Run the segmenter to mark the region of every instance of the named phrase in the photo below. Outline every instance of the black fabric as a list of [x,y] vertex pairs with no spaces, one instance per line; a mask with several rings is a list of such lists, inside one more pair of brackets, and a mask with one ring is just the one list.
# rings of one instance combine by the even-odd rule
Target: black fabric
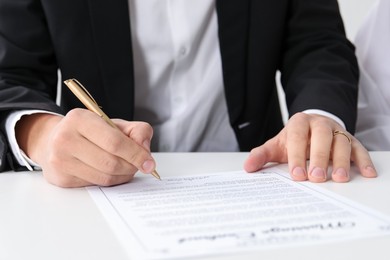
[[8,149],[8,147],[6,139],[4,134],[0,131],[0,171],[4,171],[4,170],[6,167],[6,157]]
[[[281,70],[283,86],[290,115],[308,109],[323,109],[342,119],[351,133],[355,130],[357,99],[358,68],[352,44],[346,39],[337,0],[216,0],[224,82],[230,121],[242,151],[247,151],[261,144],[279,132],[283,126],[275,84],[275,72]],[[109,116],[131,120],[133,115],[134,84],[130,24],[127,0],[106,1],[102,0],[0,0],[0,118],[4,119],[12,110],[28,108],[48,110],[65,113],[74,107],[84,107],[63,84],[61,108],[54,103],[57,85],[57,69],[61,70],[63,79],[76,78],[84,84]]]

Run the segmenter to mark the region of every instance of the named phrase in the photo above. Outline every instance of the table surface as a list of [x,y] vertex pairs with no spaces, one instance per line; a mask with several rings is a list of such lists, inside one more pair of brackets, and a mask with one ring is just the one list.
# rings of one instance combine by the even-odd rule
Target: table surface
[[[65,259],[69,260],[88,259],[113,259],[118,260],[129,259],[106,221],[87,192],[85,188],[69,189],[63,189],[47,183],[40,172],[6,172],[0,174],[0,260],[25,259]],[[260,251],[241,254],[233,254],[229,256],[217,256],[212,259],[306,259],[326,260],[345,259],[361,260],[372,259],[390,259],[390,236],[384,236],[339,242]],[[390,152],[370,152],[379,174],[378,178],[368,179],[362,178],[353,167],[352,180],[348,183],[336,183],[329,181],[318,185],[381,212],[390,217]],[[159,172],[162,177],[184,174],[192,174],[225,171],[241,170],[248,153],[154,153]],[[279,165],[282,169],[287,170],[287,165]]]

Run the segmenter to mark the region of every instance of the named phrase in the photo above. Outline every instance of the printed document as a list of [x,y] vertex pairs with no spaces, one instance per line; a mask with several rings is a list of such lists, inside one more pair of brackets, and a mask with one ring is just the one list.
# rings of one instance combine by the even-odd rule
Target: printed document
[[262,250],[292,246],[331,242],[350,239],[359,239],[367,236],[390,235],[390,219],[386,216],[324,189],[313,183],[292,181],[287,173],[276,168],[270,168],[250,175],[243,171],[214,173],[190,176],[165,177],[160,181],[148,176],[136,177],[132,182],[114,187],[89,187],[89,192],[124,247],[132,259],[180,259],[237,253],[245,251]]

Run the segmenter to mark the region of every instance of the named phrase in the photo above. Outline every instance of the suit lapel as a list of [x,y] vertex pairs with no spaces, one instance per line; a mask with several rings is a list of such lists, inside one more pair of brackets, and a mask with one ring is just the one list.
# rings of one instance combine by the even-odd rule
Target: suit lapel
[[248,38],[249,18],[250,0],[216,0],[216,6],[218,18],[219,34],[219,38],[223,68],[223,73],[225,88],[227,103],[231,122],[235,123],[244,108],[245,92],[247,67],[246,54],[248,51]]
[[[107,107],[111,114],[108,116],[119,117],[127,119],[132,119],[133,113],[133,109],[132,105],[134,96],[133,91],[134,80],[133,75],[133,58],[131,46],[131,39],[128,0],[122,0],[108,1],[104,0],[88,0],[91,16],[91,21],[94,40],[97,49],[99,73],[102,77],[102,82],[105,94],[104,99],[110,98],[116,102],[104,102],[103,106]],[[127,104],[126,108],[123,104]]]

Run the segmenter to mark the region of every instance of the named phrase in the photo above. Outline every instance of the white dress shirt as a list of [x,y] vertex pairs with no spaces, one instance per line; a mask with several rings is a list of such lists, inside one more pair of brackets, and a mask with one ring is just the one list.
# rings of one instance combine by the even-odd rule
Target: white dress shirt
[[365,145],[368,150],[390,150],[390,46],[390,0],[380,0],[374,5],[369,14],[363,22],[358,32],[355,40],[356,50],[359,62],[361,74],[360,82],[357,126],[356,137]]
[[186,1],[180,0],[129,0],[134,57],[135,89],[135,120],[147,121],[152,125],[155,133],[152,142],[152,151],[176,152],[207,151],[239,151],[238,144],[229,122],[223,86],[222,69],[218,36],[217,16],[215,8],[215,1],[207,0]]
[[[152,141],[152,152],[158,152],[215,152],[219,151],[230,152],[239,151],[238,143],[229,122],[223,83],[222,68],[219,45],[217,17],[215,6],[215,0],[198,0],[194,1],[176,0],[129,0],[129,9],[131,20],[132,46],[134,57],[135,91],[135,120],[147,121],[153,126],[154,134]],[[21,165],[36,165],[27,158],[19,148],[15,138],[10,137],[11,147],[16,158]],[[32,111],[16,111],[8,119],[7,130],[8,136],[14,136],[14,127],[20,116]],[[330,117],[344,125],[340,119],[329,113],[319,110],[308,110],[307,113],[315,113]]]

